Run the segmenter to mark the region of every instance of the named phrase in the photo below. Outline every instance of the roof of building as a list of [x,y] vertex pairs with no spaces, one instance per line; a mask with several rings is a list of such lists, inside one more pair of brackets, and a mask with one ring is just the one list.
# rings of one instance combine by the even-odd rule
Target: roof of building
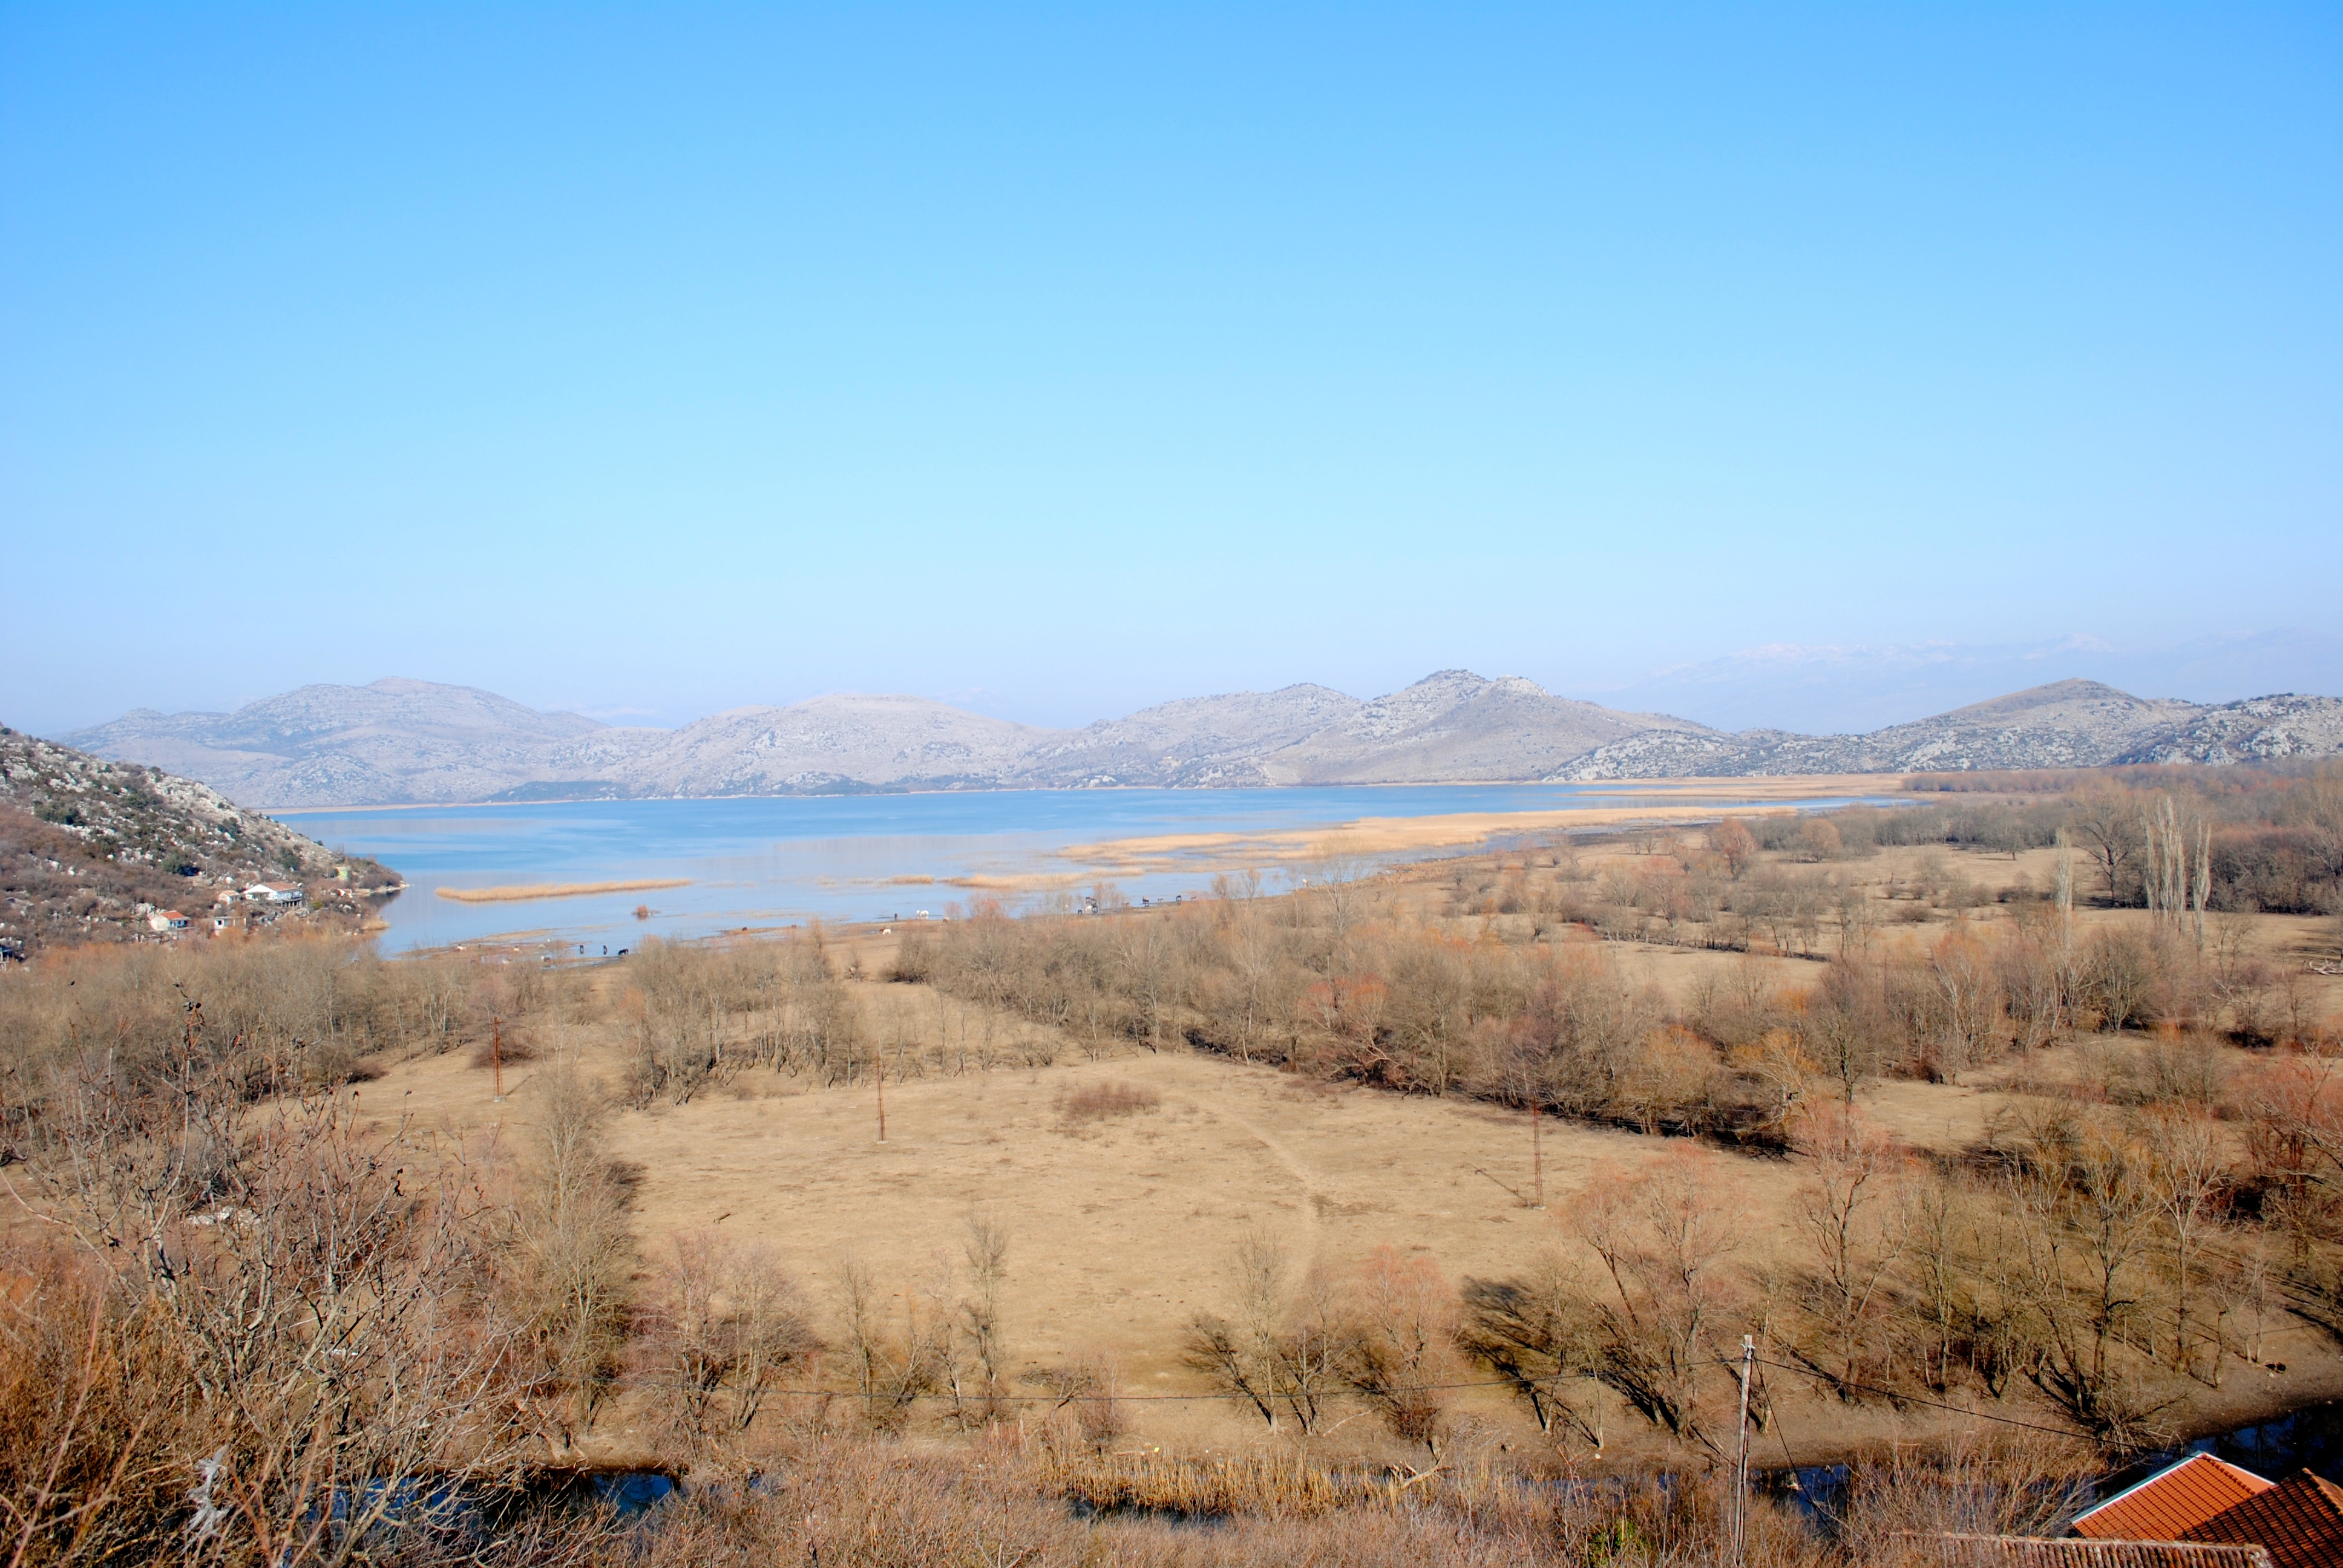
[[1940,1562],[1946,1568],[2273,1568],[2269,1555],[2258,1545],[2192,1543],[2177,1542],[1949,1534],[1927,1537],[1904,1537],[1923,1548],[1914,1558]]
[[2271,1488],[2272,1482],[2207,1453],[2197,1453],[2169,1466],[2077,1517],[2073,1533],[2085,1538],[2161,1541],[2180,1541],[2195,1526],[2230,1507]]
[[2203,1542],[2258,1543],[2268,1550],[2277,1568],[2343,1568],[2343,1489],[2307,1471],[2300,1471],[2281,1483],[2236,1504],[2187,1532],[2187,1539]]

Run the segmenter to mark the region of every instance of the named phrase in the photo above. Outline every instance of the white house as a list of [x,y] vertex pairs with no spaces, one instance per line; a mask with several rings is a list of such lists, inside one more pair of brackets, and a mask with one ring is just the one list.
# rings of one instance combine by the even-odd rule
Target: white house
[[151,929],[157,931],[180,931],[188,929],[189,920],[186,915],[175,910],[162,910],[152,912],[147,918]]
[[303,890],[298,885],[264,882],[257,882],[245,889],[245,898],[249,901],[283,904],[300,902],[303,897]]

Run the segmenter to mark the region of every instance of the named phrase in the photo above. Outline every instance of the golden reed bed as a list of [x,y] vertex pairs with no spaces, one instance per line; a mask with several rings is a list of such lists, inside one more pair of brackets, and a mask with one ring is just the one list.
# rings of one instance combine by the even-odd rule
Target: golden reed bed
[[437,897],[468,903],[501,901],[518,901],[673,888],[689,885],[689,879],[654,879],[573,883],[517,885],[476,889],[437,888]]

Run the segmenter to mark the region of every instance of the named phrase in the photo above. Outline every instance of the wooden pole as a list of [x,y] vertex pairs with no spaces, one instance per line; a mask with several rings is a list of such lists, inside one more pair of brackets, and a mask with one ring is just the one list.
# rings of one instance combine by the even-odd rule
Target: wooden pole
[[885,1060],[883,1052],[874,1050],[874,1062],[876,1070],[877,1091],[878,1141],[887,1141],[884,1100],[884,1076]]
[[1538,1096],[1533,1091],[1530,1101],[1530,1114],[1533,1134],[1533,1148],[1534,1209],[1542,1211],[1544,1208],[1543,1186],[1540,1108]]
[[1731,1514],[1731,1562],[1736,1568],[1745,1562],[1748,1453],[1747,1448],[1749,1401],[1754,1359],[1754,1337],[1745,1334],[1742,1341],[1742,1358],[1739,1377],[1739,1411]]

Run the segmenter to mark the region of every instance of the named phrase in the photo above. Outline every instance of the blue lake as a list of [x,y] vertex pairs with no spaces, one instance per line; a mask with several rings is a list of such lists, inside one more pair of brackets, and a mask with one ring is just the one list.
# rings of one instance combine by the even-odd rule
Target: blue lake
[[[619,946],[649,935],[686,937],[800,922],[940,916],[978,890],[997,891],[1015,911],[1111,879],[1131,900],[1200,895],[1220,868],[1247,863],[1242,849],[1155,857],[1137,873],[1066,856],[1071,847],[1158,834],[1297,833],[1369,817],[1408,818],[1465,812],[1554,811],[1626,805],[1651,799],[1620,785],[1513,785],[1182,790],[1041,790],[796,798],[600,801],[278,812],[290,826],[346,853],[376,857],[404,875],[409,890],[382,905],[387,950],[508,937]],[[437,896],[437,890],[680,879],[686,886],[514,902],[467,903]],[[1746,801],[1724,796],[1667,799],[1671,806],[1731,807]],[[1266,885],[1279,890],[1307,869],[1267,870]]]

